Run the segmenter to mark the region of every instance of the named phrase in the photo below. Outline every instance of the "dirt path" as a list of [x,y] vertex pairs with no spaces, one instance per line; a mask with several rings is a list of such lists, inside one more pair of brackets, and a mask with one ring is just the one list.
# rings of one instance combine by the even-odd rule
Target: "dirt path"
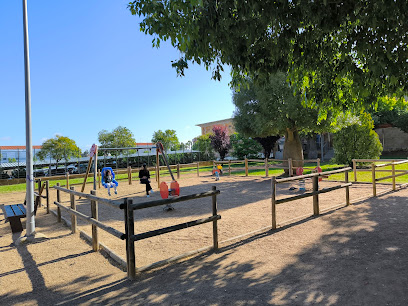
[[[355,204],[349,207],[327,213],[318,218],[308,218],[273,232],[265,232],[222,245],[218,253],[209,252],[172,265],[143,274],[133,283],[126,280],[126,274],[111,264],[102,255],[92,252],[90,246],[57,222],[55,217],[40,209],[37,219],[37,229],[52,239],[32,245],[14,247],[13,242],[18,236],[12,236],[0,209],[0,304],[44,305],[101,303],[106,304],[173,304],[189,305],[193,304],[236,305],[256,304],[299,305],[311,304],[338,305],[404,305],[408,303],[408,255],[407,226],[408,212],[406,205],[407,189]],[[219,222],[219,237],[223,240],[270,225],[270,180],[264,178],[224,177],[217,183],[210,177],[180,179],[183,194],[206,191],[214,184],[221,192],[217,202],[222,218]],[[141,241],[136,244],[136,260],[139,267],[168,257],[211,244],[212,225],[204,225]],[[208,216],[211,210],[211,199],[175,204],[176,211],[166,213],[158,207],[144,210],[135,214],[137,231],[142,232]],[[311,197],[291,204],[277,206],[278,223],[313,211]],[[100,220],[123,231],[122,212],[99,205]],[[120,183],[119,196],[132,196],[136,202],[145,201],[142,185]],[[344,189],[320,196],[321,209],[345,202]],[[107,234],[101,237],[100,241],[124,257],[124,243]],[[351,189],[351,200],[370,194],[370,186],[364,185]],[[24,198],[24,194],[8,194],[1,197],[0,204],[10,204]],[[279,197],[297,194],[289,189],[290,185],[280,185],[278,191]],[[89,202],[80,199],[78,206],[80,210],[89,213]],[[320,187],[327,187],[337,183],[322,183]],[[81,225],[82,229],[89,232],[89,226]],[[155,194],[149,199],[157,199],[159,195]],[[68,197],[64,196],[62,200],[67,204]]]

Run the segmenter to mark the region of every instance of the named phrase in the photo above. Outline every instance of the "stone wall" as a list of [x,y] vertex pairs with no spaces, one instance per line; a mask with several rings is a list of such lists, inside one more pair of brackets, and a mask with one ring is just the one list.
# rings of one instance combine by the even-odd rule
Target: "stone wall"
[[383,151],[387,152],[394,151],[408,151],[408,133],[403,132],[401,129],[394,127],[389,127],[383,128],[374,129],[379,136],[379,138],[383,146]]

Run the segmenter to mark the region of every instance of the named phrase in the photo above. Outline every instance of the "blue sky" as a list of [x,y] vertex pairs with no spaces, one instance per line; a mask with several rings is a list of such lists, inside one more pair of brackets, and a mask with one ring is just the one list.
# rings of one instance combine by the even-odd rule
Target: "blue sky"
[[[230,118],[234,109],[231,99],[230,78],[228,67],[221,82],[211,80],[211,71],[206,71],[204,67],[196,65],[187,70],[185,78],[177,77],[176,72],[171,66],[171,61],[179,57],[179,52],[164,42],[159,49],[152,48],[152,37],[139,32],[139,17],[133,16],[127,8],[128,0],[51,1],[47,0],[38,1],[28,0],[28,13],[31,71],[32,128],[33,145],[39,145],[45,140],[59,134],[74,139],[80,148],[87,149],[97,141],[98,132],[104,129],[110,131],[120,125],[130,129],[138,142],[150,142],[155,130],[175,129],[180,141],[187,141],[200,134],[200,128],[195,124]],[[25,145],[23,28],[22,21],[22,1],[0,1],[0,115],[1,120],[0,145]]]

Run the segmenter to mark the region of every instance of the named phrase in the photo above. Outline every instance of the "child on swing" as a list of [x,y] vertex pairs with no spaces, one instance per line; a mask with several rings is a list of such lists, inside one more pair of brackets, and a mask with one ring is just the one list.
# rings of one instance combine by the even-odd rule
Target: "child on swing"
[[146,163],[143,163],[143,167],[139,172],[140,183],[142,184],[146,184],[146,197],[150,197],[149,192],[153,193],[153,190],[150,184],[150,173],[147,167]]
[[114,189],[115,194],[117,194],[117,187],[115,183],[113,181],[113,176],[110,170],[106,170],[105,175],[104,177],[106,186],[108,190],[108,195],[111,196],[110,189],[112,186]]

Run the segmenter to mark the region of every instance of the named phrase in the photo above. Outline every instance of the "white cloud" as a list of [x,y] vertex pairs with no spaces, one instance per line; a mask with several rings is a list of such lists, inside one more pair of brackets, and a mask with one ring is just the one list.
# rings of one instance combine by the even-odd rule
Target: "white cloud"
[[4,136],[6,137],[1,137],[0,140],[3,141],[10,141],[12,138],[9,136]]

